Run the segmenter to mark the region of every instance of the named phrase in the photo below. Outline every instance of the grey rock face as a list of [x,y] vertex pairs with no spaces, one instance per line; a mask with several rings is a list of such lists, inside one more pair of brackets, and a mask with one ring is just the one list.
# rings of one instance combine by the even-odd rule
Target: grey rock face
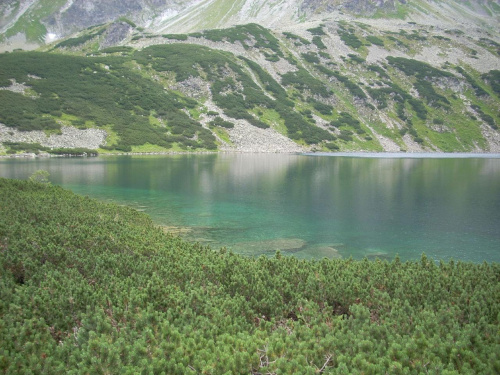
[[[395,10],[395,0],[336,0],[332,1],[318,0],[305,0],[300,7],[302,11],[308,14],[313,14],[323,12],[330,12],[334,10],[344,10],[352,13],[368,15],[375,13],[379,9],[387,10],[388,11]],[[405,0],[398,0],[402,3],[405,3]]]
[[122,41],[127,38],[127,37],[132,30],[131,26],[125,22],[118,22],[112,24],[107,30],[105,34],[104,40],[100,44],[101,48],[105,48],[111,46],[117,45]]
[[113,21],[123,16],[141,24],[145,15],[152,15],[159,14],[166,9],[180,9],[187,2],[180,0],[141,0],[137,1],[131,0],[73,0],[56,12],[43,20],[49,30],[55,31],[60,35],[68,35],[74,32],[93,26]]

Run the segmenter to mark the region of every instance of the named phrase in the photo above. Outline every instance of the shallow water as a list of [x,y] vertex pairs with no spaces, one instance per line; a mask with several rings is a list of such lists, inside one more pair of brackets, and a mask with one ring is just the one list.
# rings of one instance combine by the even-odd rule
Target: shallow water
[[271,254],[277,250],[303,258],[342,257],[391,259],[398,253],[403,260],[419,258],[422,252],[435,259],[456,259],[475,262],[500,261],[500,159],[493,156],[475,155],[425,157],[369,156],[365,154],[336,156],[272,154],[210,154],[206,155],[132,156],[106,156],[84,159],[67,159],[59,158],[26,160],[0,159],[0,177],[27,178],[39,168],[50,171],[50,180],[77,193],[132,206],[150,215],[155,221],[187,239],[195,240],[215,248],[226,246],[237,252],[250,255]]

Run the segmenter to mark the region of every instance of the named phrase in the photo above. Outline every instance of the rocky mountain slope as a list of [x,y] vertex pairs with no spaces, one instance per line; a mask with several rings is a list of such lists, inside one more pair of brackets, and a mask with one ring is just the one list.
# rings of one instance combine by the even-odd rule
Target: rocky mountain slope
[[351,16],[381,20],[400,20],[437,25],[446,28],[461,26],[466,28],[477,27],[494,32],[498,29],[500,7],[499,1],[477,0],[468,1],[454,0],[429,1],[423,0],[285,0],[272,1],[266,0],[133,0],[5,0],[0,3],[0,41],[3,45],[3,49],[30,48],[54,41],[90,27],[115,21],[121,18],[152,33],[185,33],[217,28],[223,28],[250,23],[256,23],[274,30],[287,30],[296,25],[309,21],[350,19]]
[[[227,150],[273,152],[290,152],[310,150],[429,151],[500,151],[500,39],[494,26],[499,14],[497,2],[377,2],[369,0],[352,2],[297,1],[195,1],[190,3],[161,1],[125,2],[113,12],[104,12],[114,21],[90,27],[85,14],[110,2],[89,2],[74,0],[39,20],[46,25],[64,25],[71,9],[79,9],[81,24],[74,23],[76,29],[86,26],[85,30],[43,46],[40,52],[3,53],[0,57],[0,138],[4,152],[12,153],[23,148],[66,147],[84,147],[75,139],[91,139],[101,145],[101,152],[113,151],[154,152],[193,150]],[[210,28],[252,19],[271,27],[253,23],[218,29]],[[12,17],[2,19],[4,31],[18,24]],[[11,7],[11,15],[29,3],[20,1],[18,8]]]

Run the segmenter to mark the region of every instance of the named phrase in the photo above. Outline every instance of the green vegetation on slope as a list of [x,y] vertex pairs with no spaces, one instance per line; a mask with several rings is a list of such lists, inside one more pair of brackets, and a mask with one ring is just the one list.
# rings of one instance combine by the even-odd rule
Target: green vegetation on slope
[[101,28],[96,31],[90,33],[84,34],[80,37],[70,38],[56,44],[55,48],[66,48],[77,47],[100,35],[106,31],[106,29],[105,28]]
[[343,84],[354,98],[362,99],[366,99],[366,95],[362,89],[348,78],[337,71],[333,71],[321,65],[315,67],[322,73],[330,77],[334,77]]
[[344,24],[340,24],[338,31],[337,31],[342,41],[348,46],[354,49],[359,49],[363,44],[361,40],[356,36],[354,28],[350,27],[346,28]]
[[7,154],[14,154],[18,152],[27,152],[37,154],[44,152],[55,155],[76,156],[98,156],[98,151],[84,148],[79,148],[51,149],[51,148],[42,146],[38,143],[12,142],[4,142],[3,144],[7,149]]
[[102,203],[44,183],[0,179],[0,372],[7,374],[30,373],[68,374],[90,373],[247,374],[270,373],[330,374],[431,373],[449,374],[494,373],[500,371],[500,269],[499,264],[439,263],[423,257],[417,262],[340,260],[306,261],[284,256],[249,258],[188,243],[166,234],[145,215],[128,208]]
[[[125,64],[131,59],[124,57],[99,57],[95,58],[63,55],[48,53],[26,52],[0,55],[0,85],[9,87],[11,79],[26,83],[37,94],[34,98],[6,90],[0,90],[0,100],[4,104],[0,110],[0,121],[6,125],[24,131],[31,130],[60,129],[60,117],[65,114],[100,127],[111,125],[119,138],[118,142],[108,147],[121,151],[130,151],[131,147],[150,143],[169,149],[174,141],[186,148],[216,149],[215,139],[209,130],[202,128],[200,124],[190,118],[181,109],[196,106],[196,101],[165,90],[157,83],[145,78]],[[156,126],[148,121],[151,113],[166,123],[164,127]]]
[[[289,110],[295,104],[287,98],[286,92],[272,77],[256,64],[247,59],[243,59],[256,74],[264,85],[266,90],[273,92],[275,99],[270,99],[233,58],[231,54],[200,46],[183,44],[150,46],[135,54],[137,61],[144,65],[150,65],[154,70],[162,72],[171,71],[175,73],[177,81],[182,81],[190,77],[205,77],[209,82],[213,99],[224,111],[227,116],[237,119],[245,119],[253,125],[262,128],[270,127],[250,112],[257,107],[275,109],[285,121],[289,137],[295,140],[302,140],[309,144],[317,143],[332,138],[330,133],[306,122],[299,113]],[[322,90],[322,94],[327,95],[324,85],[304,71],[304,75],[283,76],[283,84],[297,84],[301,89]]]
[[500,98],[500,71],[498,70],[491,70],[490,72],[483,75],[482,77],[485,81],[489,83],[496,95]]
[[296,44],[297,43],[305,45],[310,45],[311,43],[310,41],[302,37],[297,35],[290,32],[283,32],[283,34],[287,39],[296,40]]
[[327,88],[322,81],[312,76],[308,71],[303,68],[300,68],[296,71],[287,73],[282,76],[282,84],[286,86],[291,85],[302,91],[310,90],[311,94],[317,94],[326,97],[330,95]]
[[446,97],[437,93],[434,88],[430,80],[441,79],[455,79],[454,75],[448,72],[434,68],[430,65],[417,60],[389,56],[387,59],[389,63],[405,73],[407,76],[415,76],[417,79],[414,86],[421,96],[424,97],[429,105],[437,107],[442,106],[446,107],[450,103]]
[[162,72],[171,71],[175,73],[177,82],[183,81],[191,77],[198,77],[204,74],[209,82],[214,101],[221,107],[228,116],[238,119],[245,119],[255,126],[265,128],[270,126],[252,116],[248,111],[256,106],[267,106],[270,101],[251,78],[231,59],[231,55],[204,47],[185,44],[175,44],[162,46],[152,46],[144,49],[136,54],[138,61],[144,65],[151,65],[154,70]]
[[[445,63],[439,68],[414,59],[388,56],[386,61],[367,62],[370,45],[414,56],[423,45],[440,46],[451,41],[458,47],[458,41],[438,35],[433,38],[426,29],[377,32],[368,25],[340,21],[336,25],[341,41],[356,51],[345,56],[332,54],[331,23],[307,29],[312,40],[285,31],[280,38],[262,26],[251,24],[187,34],[166,34],[162,37],[148,33],[137,34],[131,39],[154,38],[153,43],[164,41],[169,44],[149,46],[138,51],[128,46],[109,47],[98,51],[98,35],[106,26],[90,28],[83,36],[63,41],[48,54],[20,53],[0,55],[0,86],[6,88],[14,82],[26,84],[24,93],[0,89],[0,122],[20,130],[44,130],[57,133],[61,125],[105,128],[109,135],[105,149],[112,151],[171,150],[214,150],[218,148],[213,132],[220,132],[220,125],[207,129],[199,124],[207,99],[212,99],[226,116],[247,121],[257,127],[266,128],[280,124],[280,132],[300,144],[313,145],[316,150],[327,146],[344,150],[381,150],[378,135],[384,135],[405,150],[403,135],[409,134],[427,150],[456,151],[488,151],[486,124],[493,130],[498,130],[499,72],[494,70],[482,75],[469,66]],[[340,113],[347,113],[357,121],[366,135],[343,134],[338,131],[353,131],[327,126],[332,121],[337,121]],[[222,50],[200,46],[208,42],[223,42]],[[233,47],[245,56],[238,56],[226,50]],[[92,51],[87,57],[69,56]],[[268,60],[261,66],[258,61]]]
[[257,24],[251,23],[253,24],[240,25],[225,29],[219,29],[207,30],[202,33],[203,37],[212,41],[228,41],[234,44],[237,40],[246,49],[254,48],[259,49],[266,48],[270,50],[278,56],[283,58],[283,54],[280,48],[279,43],[277,38],[273,36],[269,30]]

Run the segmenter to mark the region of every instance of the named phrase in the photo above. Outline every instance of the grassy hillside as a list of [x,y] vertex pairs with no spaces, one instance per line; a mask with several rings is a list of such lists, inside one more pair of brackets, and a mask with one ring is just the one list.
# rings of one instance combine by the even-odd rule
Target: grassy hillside
[[[422,151],[490,151],[499,146],[500,70],[476,70],[469,63],[445,61],[441,64],[424,62],[419,55],[436,48],[446,52],[451,45],[466,58],[484,63],[493,56],[493,62],[498,60],[498,44],[486,37],[473,41],[475,48],[460,35],[436,33],[414,25],[396,32],[380,32],[366,24],[339,22],[309,28],[299,34],[290,32],[274,33],[256,24],[252,24],[188,34],[166,34],[159,36],[136,30],[128,46],[101,48],[100,42],[106,26],[89,29],[87,33],[57,43],[50,52],[21,52],[0,54],[0,122],[13,129],[57,132],[62,125],[104,128],[108,133],[108,141],[101,151],[188,150],[216,150],[225,140],[231,142],[231,123],[238,121],[263,129],[270,127],[298,143],[317,150]],[[23,90],[15,90],[15,84],[22,84]]]
[[436,263],[423,255],[421,261],[401,263],[397,257],[393,262],[343,259],[306,261],[284,256],[249,258],[184,242],[163,232],[145,215],[128,208],[97,202],[46,183],[0,179],[0,371],[5,374],[32,373],[113,373],[218,374],[301,373],[362,374],[398,373],[405,374],[434,373],[447,374],[494,373],[500,371],[500,320],[500,269],[498,264]]

